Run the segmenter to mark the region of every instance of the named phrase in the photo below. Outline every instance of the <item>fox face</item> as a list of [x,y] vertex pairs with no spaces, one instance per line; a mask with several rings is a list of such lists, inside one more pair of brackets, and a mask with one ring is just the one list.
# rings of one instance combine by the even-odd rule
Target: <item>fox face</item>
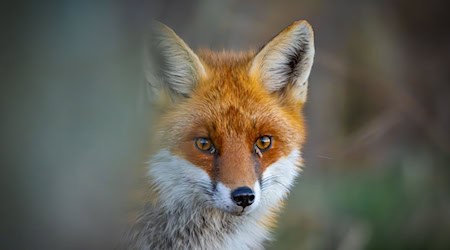
[[307,21],[299,21],[290,25],[269,42],[258,53],[251,52],[245,53],[200,51],[196,54],[169,28],[161,24],[156,24],[153,30],[152,42],[148,49],[146,75],[153,98],[156,104],[169,101],[159,125],[157,140],[161,149],[151,160],[149,173],[160,204],[168,210],[176,208],[208,209],[234,215],[244,215],[276,209],[288,192],[302,165],[301,148],[306,136],[302,108],[306,100],[308,80],[314,57],[313,32]]

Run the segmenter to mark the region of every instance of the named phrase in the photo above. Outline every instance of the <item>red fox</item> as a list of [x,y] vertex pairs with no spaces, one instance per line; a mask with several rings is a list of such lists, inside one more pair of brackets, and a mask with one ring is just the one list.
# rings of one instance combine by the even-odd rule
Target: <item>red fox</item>
[[168,27],[159,23],[153,27],[153,38],[148,50],[146,75],[151,93],[158,102],[170,100],[158,127],[157,140],[158,150],[150,161],[148,175],[156,197],[144,210],[126,237],[126,247],[133,249],[261,249],[266,240],[270,240],[270,231],[275,223],[275,218],[302,166],[301,149],[306,137],[304,119],[302,109],[307,97],[308,79],[312,67],[315,50],[314,45],[313,31],[308,21],[296,21],[282,31],[256,53],[214,52],[203,50],[195,53]]

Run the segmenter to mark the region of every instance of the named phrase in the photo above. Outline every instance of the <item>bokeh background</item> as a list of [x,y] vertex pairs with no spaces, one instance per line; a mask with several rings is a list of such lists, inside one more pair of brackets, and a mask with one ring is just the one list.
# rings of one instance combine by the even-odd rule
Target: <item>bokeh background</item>
[[130,217],[129,211],[142,196],[138,190],[143,181],[142,174],[151,144],[152,111],[146,95],[141,66],[143,38],[148,33],[150,20],[157,19],[172,27],[191,47],[232,50],[257,49],[294,20],[307,19],[315,29],[316,59],[310,79],[309,97],[305,112],[309,129],[308,142],[304,149],[306,168],[290,196],[269,249],[450,249],[450,24],[449,5],[444,1],[333,0],[275,1],[162,0],[158,1],[68,1],[3,4],[0,8],[1,87],[1,156],[0,167],[1,213],[0,242],[2,249],[112,249]]

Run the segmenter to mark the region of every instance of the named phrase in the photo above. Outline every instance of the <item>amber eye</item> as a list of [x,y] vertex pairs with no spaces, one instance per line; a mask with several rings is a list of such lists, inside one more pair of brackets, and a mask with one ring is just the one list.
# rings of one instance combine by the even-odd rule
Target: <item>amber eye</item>
[[213,152],[214,154],[215,150],[214,146],[210,140],[206,138],[200,137],[195,139],[195,146],[201,151],[207,152],[212,154]]
[[259,138],[258,138],[255,144],[257,147],[258,148],[263,151],[269,148],[271,148],[270,147],[272,143],[272,138],[269,136],[263,136]]

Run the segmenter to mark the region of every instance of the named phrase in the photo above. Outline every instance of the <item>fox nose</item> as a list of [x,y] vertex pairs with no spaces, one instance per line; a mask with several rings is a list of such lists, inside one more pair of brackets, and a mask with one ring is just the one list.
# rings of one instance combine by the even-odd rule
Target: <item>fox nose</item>
[[231,193],[231,196],[233,200],[237,205],[242,207],[244,208],[251,205],[254,201],[255,197],[253,190],[248,187],[240,187],[236,189]]

